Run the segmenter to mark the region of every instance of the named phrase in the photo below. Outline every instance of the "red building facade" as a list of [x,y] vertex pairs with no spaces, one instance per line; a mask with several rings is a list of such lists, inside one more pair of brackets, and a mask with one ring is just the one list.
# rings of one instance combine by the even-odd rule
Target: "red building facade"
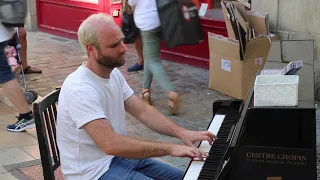
[[[74,39],[77,39],[77,30],[83,20],[93,13],[105,12],[113,16],[118,25],[121,25],[121,0],[36,0],[38,23],[38,30],[63,37]],[[205,17],[202,17],[202,27],[205,34],[205,40],[198,45],[188,46],[184,46],[173,48],[167,48],[162,44],[161,54],[164,59],[195,66],[208,69],[209,65],[209,52],[207,36],[207,32],[211,32],[227,36],[227,32],[220,7],[216,6],[220,4],[213,0],[198,0],[199,4],[204,3],[208,3],[208,9]]]
[[105,12],[112,15],[117,23],[120,24],[121,20],[121,12],[120,14],[121,6],[121,0],[59,0],[37,0],[36,3],[37,7],[38,25],[38,29],[41,31],[60,36],[68,38],[77,39],[77,30],[83,20],[92,14],[100,12]]

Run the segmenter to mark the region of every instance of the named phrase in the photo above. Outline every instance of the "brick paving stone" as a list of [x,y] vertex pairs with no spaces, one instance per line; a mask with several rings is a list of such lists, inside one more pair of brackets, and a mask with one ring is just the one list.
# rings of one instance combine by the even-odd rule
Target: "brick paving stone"
[[[172,62],[166,61],[162,61],[163,65],[168,73],[170,79],[181,96],[182,103],[181,114],[174,116],[169,115],[167,104],[167,99],[157,82],[153,80],[151,91],[153,104],[158,110],[171,118],[176,123],[186,128],[194,130],[205,130],[212,118],[212,103],[216,100],[224,100],[232,98],[208,89],[208,71],[206,70]],[[26,75],[30,89],[36,89],[41,96],[45,95],[55,89],[53,88],[62,84],[67,75],[77,69],[85,60],[85,55],[77,41],[62,38],[39,32],[28,32],[28,61],[31,66],[38,67],[43,70],[43,74],[38,74]],[[178,140],[167,136],[154,133],[131,116],[127,115],[127,119],[128,133],[134,137],[147,140],[162,141],[177,143],[182,143]],[[128,52],[125,56],[126,62],[124,66],[119,68],[135,93],[139,95],[141,90],[143,75],[142,71],[129,73],[125,70],[137,62],[136,52],[134,46],[128,46]],[[165,155],[162,159],[184,170],[191,159],[186,158],[173,158]],[[317,125],[317,132],[320,132],[320,122]],[[318,152],[318,162],[320,157]],[[320,146],[317,151],[320,151]]]

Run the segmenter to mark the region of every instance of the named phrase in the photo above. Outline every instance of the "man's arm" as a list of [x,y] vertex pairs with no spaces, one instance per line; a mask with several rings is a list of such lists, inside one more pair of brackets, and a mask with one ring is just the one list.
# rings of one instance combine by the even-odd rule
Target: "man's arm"
[[207,140],[211,145],[216,138],[215,135],[207,131],[190,131],[183,128],[177,125],[171,120],[165,116],[153,107],[149,105],[135,95],[134,95],[132,90],[129,86],[121,73],[119,71],[119,75],[122,89],[122,93],[124,98],[125,110],[139,120],[149,128],[156,132],[181,139],[183,143],[189,146],[194,146],[194,142],[200,141]]
[[[84,129],[99,148],[107,154],[127,158],[141,158],[165,156],[166,155],[181,157],[202,157],[203,154],[200,150],[186,146],[177,145],[165,143],[142,141],[119,134],[115,132],[107,119],[100,101],[101,99],[98,91],[91,87],[86,87],[78,90],[71,95],[68,95],[68,99],[66,103],[70,117],[74,122],[78,129]],[[128,91],[125,96],[129,96],[132,92]]]
[[90,122],[84,125],[83,127],[96,144],[100,148],[107,154],[127,158],[140,158],[159,157],[163,156],[168,155],[176,157],[196,157],[202,159],[202,157],[207,156],[207,154],[201,151],[196,148],[192,148],[187,146],[177,145],[167,143],[153,142],[143,141],[139,140],[126,136],[117,134],[107,120],[103,119],[99,119]]
[[173,137],[180,138],[185,129],[177,125],[171,120],[157,110],[152,106],[149,105],[135,95],[133,95],[125,101],[125,107],[126,111],[136,118],[148,127],[158,133],[167,135]]

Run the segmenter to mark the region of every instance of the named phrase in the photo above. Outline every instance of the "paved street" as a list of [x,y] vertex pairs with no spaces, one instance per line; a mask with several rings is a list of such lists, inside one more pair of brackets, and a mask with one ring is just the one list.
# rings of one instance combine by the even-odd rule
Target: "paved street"
[[[74,71],[85,60],[85,56],[79,45],[76,41],[62,38],[38,32],[28,32],[28,60],[31,66],[39,68],[43,70],[42,74],[27,75],[28,88],[37,91],[40,96],[44,96],[62,84],[67,75]],[[182,102],[181,113],[176,116],[170,116],[176,123],[186,128],[193,130],[205,130],[212,117],[212,104],[215,100],[232,99],[229,97],[208,89],[208,71],[206,70],[175,63],[164,61],[163,62],[174,85],[181,96]],[[23,175],[21,168],[27,163],[39,164],[40,155],[39,154],[35,129],[29,130],[25,133],[11,133],[6,131],[6,125],[15,122],[15,116],[17,113],[9,104],[0,91],[0,135],[1,139],[0,144],[0,179],[23,179]],[[128,114],[127,118],[129,132],[132,136],[144,139],[177,143],[181,143],[179,140],[155,133],[148,129]],[[136,94],[139,94],[142,80],[142,72],[128,73],[125,69],[138,61],[134,48],[129,45],[126,57],[126,65],[120,69]],[[168,116],[167,100],[158,84],[155,81],[152,87],[152,102],[155,107]],[[163,157],[162,159],[167,162],[184,170],[189,161],[187,158],[179,158]],[[317,127],[320,132],[320,127],[318,123]]]

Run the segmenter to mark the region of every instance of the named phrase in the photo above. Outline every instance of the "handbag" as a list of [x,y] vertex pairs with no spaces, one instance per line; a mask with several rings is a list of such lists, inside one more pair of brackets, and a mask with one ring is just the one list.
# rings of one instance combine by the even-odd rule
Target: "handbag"
[[203,38],[203,33],[197,7],[191,0],[157,0],[157,7],[161,25],[162,36],[162,40],[164,40],[167,47],[171,48],[172,47],[184,45],[194,45],[199,43]]
[[25,20],[27,13],[27,0],[0,0],[0,22],[7,27],[24,27]]
[[124,44],[129,44],[134,43],[137,37],[140,36],[140,30],[136,27],[133,16],[133,12],[131,8],[129,6],[127,2],[128,1],[124,1],[123,6],[122,23],[121,28],[122,32],[124,35]]

